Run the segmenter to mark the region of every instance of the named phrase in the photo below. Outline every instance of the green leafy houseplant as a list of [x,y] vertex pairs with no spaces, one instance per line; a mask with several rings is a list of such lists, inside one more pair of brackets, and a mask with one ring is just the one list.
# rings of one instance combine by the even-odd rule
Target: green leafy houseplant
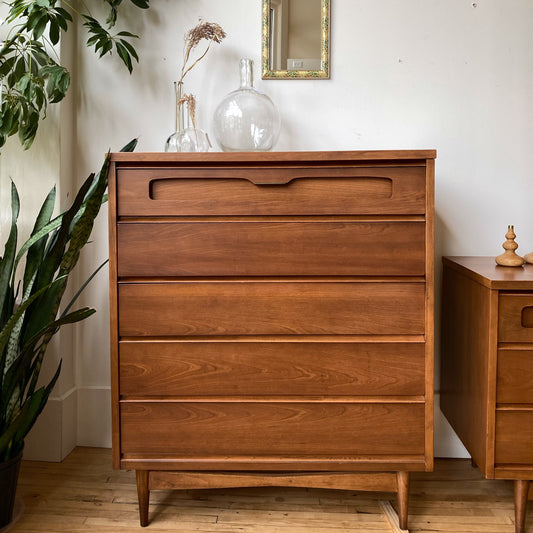
[[[19,212],[19,199],[15,184],[11,188],[12,214],[10,231],[0,266],[0,463],[16,456],[22,450],[25,437],[42,411],[59,376],[61,363],[50,382],[43,386],[38,384],[39,373],[47,347],[52,337],[63,325],[80,321],[95,313],[94,309],[87,307],[71,311],[72,305],[86,285],[99,269],[87,280],[68,305],[60,312],[60,303],[66,288],[68,278],[79,258],[81,249],[87,242],[101,205],[107,198],[106,193],[109,153],[99,173],[90,175],[80,188],[70,207],[55,218],[51,218],[55,202],[55,188],[48,194],[37,217],[31,236],[17,253],[17,220]],[[25,257],[25,262],[22,279],[16,280],[17,267]],[[121,150],[132,151],[137,143],[133,140]]]
[[[89,34],[87,42],[88,47],[94,46],[95,51],[100,57],[115,51],[131,74],[134,60],[138,61],[138,55],[129,40],[139,37],[127,31],[110,33],[117,21],[120,6],[123,0],[100,0],[107,8],[107,18],[104,24],[91,15],[85,3],[81,3],[84,9],[80,12],[75,11],[71,2],[56,0],[13,0],[8,2],[9,12],[6,21],[12,25],[12,29],[0,49],[0,148],[8,137],[17,134],[21,143],[25,149],[30,147],[36,135],[40,120],[45,118],[48,104],[60,102],[65,96],[70,84],[70,74],[66,67],[61,64],[53,49],[60,39],[60,33],[68,30],[73,21],[73,14],[77,12]],[[137,8],[149,9],[149,0],[130,0]]]

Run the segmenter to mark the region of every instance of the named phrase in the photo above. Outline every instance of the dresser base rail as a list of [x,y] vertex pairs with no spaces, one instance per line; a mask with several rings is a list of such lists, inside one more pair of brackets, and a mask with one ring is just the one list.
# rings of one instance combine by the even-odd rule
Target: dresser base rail
[[289,487],[316,488],[386,492],[397,492],[399,524],[400,529],[407,530],[408,517],[409,473],[404,471],[394,472],[329,473],[325,472],[312,473],[284,472],[213,472],[136,470],[136,477],[139,506],[140,526],[147,526],[149,522],[149,496],[151,490],[167,490],[178,489],[183,490],[229,488],[258,487],[274,487],[278,486]]

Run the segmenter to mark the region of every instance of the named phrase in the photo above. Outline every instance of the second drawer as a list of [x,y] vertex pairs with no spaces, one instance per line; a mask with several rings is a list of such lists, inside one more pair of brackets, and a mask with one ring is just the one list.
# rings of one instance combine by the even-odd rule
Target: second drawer
[[424,357],[425,347],[423,343],[278,342],[193,341],[187,342],[156,342],[122,341],[120,345],[120,393],[126,396],[187,396],[191,397],[272,395],[276,396],[351,395],[424,395]]
[[512,349],[498,349],[497,379],[497,403],[533,404],[533,349],[519,349],[515,347]]
[[257,222],[123,222],[118,225],[118,276],[272,276],[295,275],[318,276],[325,275],[420,276],[425,274],[425,223],[421,221],[359,222],[342,221],[286,222],[265,221]]
[[323,335],[334,334],[357,335],[423,335],[425,326],[425,283],[419,282],[264,281],[177,281],[179,282],[119,283],[118,302],[120,320],[119,335],[124,336],[284,335]]

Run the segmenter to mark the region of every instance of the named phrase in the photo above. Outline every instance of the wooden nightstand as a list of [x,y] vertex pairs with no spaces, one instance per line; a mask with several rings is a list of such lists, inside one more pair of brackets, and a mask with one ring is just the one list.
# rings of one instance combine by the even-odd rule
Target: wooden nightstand
[[444,257],[441,344],[441,409],[479,467],[486,478],[511,479],[515,484],[516,533],[524,532],[529,481],[533,478],[533,264],[522,267],[503,267],[496,265],[493,257]]

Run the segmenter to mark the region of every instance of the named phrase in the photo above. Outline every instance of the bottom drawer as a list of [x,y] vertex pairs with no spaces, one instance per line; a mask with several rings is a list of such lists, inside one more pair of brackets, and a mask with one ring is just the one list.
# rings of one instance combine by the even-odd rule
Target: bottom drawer
[[250,455],[258,456],[295,455],[329,456],[403,454],[424,454],[424,404],[415,404],[280,402],[144,402],[121,402],[121,452],[133,454],[170,454],[192,457]]
[[496,433],[495,462],[498,464],[533,464],[533,409],[520,411],[516,410],[498,411],[496,415]]

